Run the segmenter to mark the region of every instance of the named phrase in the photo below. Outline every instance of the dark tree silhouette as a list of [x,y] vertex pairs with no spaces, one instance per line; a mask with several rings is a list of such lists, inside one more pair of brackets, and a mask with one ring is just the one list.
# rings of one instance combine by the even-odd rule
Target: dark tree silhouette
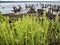
[[14,13],[20,12],[21,10],[21,6],[17,6],[19,7],[18,10],[16,6],[13,7],[14,11],[13,9]]
[[25,8],[27,9],[27,4],[25,4]]
[[34,5],[32,5],[28,8],[30,8],[28,12],[29,13],[35,13],[35,9],[34,7],[33,9]]

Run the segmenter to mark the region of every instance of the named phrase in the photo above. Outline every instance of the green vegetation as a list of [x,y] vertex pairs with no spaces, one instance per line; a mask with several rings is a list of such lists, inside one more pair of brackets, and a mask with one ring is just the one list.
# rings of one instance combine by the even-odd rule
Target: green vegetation
[[30,15],[23,16],[22,20],[21,18],[20,18],[16,20],[16,19],[11,20],[11,23],[9,23],[9,19],[10,21],[9,17],[4,17],[6,16],[3,17],[0,13],[0,45],[48,45],[52,44],[53,45],[53,43],[56,44],[54,43],[58,43],[58,40],[60,43],[60,37],[59,39],[60,33],[59,34],[60,30],[60,27],[59,18],[57,14],[55,21],[47,19],[46,17],[46,13],[44,10],[44,17],[40,17],[40,20],[39,20],[37,15],[39,14],[36,14],[36,16],[31,16],[33,15],[29,16]]

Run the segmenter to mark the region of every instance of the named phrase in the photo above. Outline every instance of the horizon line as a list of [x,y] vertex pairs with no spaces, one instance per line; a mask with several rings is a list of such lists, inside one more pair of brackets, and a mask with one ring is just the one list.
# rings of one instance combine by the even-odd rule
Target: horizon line
[[20,3],[25,2],[51,2],[54,3],[52,2],[56,3],[60,3],[60,1],[0,1],[0,3],[18,3],[22,2]]

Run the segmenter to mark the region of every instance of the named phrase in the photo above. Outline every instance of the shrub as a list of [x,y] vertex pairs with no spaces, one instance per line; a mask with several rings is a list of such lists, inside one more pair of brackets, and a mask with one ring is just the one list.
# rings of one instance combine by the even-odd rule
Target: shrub
[[[0,45],[51,45],[49,44],[53,45],[56,44],[57,42],[57,45],[58,45],[57,41],[58,42],[60,38],[59,39],[60,33],[59,34],[60,30],[60,24],[58,20],[58,16],[56,16],[56,20],[55,21],[47,19],[46,17],[46,13],[44,10],[44,17],[40,17],[38,20],[38,14],[35,14],[37,15],[33,17],[31,14],[31,18],[29,15],[23,16],[22,20],[20,19],[22,18],[20,18],[16,20],[15,19],[11,20],[13,22],[9,23],[10,18],[9,20],[9,17],[5,17],[1,16],[0,17],[2,17],[1,20],[2,18],[2,23],[0,19]],[[40,20],[39,21],[39,19],[40,19]],[[54,43],[55,44],[53,44],[53,43]]]

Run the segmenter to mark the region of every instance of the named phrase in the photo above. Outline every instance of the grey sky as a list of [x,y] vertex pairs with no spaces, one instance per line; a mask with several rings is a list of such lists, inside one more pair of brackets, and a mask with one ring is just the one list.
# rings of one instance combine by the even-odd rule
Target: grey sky
[[60,0],[0,0],[1,1],[60,1]]

